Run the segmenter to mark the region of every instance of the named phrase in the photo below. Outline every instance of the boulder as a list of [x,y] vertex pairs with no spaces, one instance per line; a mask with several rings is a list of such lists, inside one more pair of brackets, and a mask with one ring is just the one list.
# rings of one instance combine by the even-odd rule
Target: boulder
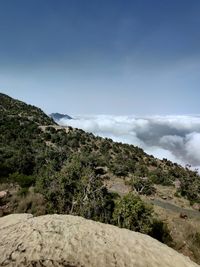
[[183,219],[187,219],[188,217],[188,215],[186,213],[182,212],[181,212],[179,216],[179,217]]
[[8,192],[7,194],[7,191],[0,191],[0,199],[1,199],[7,196]]
[[148,236],[143,234],[96,222],[76,216],[64,215],[48,215],[37,217],[26,214],[14,214],[0,218],[0,266],[15,267],[29,267],[33,266],[42,267],[58,267],[62,266],[69,267],[160,267],[199,267],[194,263],[188,258],[180,254],[167,246]]

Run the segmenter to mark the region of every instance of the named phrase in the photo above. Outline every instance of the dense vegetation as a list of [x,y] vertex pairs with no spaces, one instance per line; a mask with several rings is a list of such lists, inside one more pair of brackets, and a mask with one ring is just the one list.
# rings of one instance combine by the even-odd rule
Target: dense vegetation
[[[3,214],[11,212],[31,212],[37,215],[47,213],[62,213],[73,214],[108,223],[149,234],[164,242],[170,242],[170,237],[166,225],[156,218],[151,208],[140,199],[139,194],[151,195],[155,193],[154,184],[173,185],[175,181],[179,181],[180,185],[177,190],[177,194],[186,197],[192,202],[200,202],[200,180],[197,173],[166,160],[160,160],[148,155],[141,149],[132,145],[128,145],[114,142],[110,139],[104,139],[77,129],[59,127],[46,115],[39,109],[1,94],[0,95],[0,180],[1,184],[10,188],[10,192],[15,192],[8,199],[7,208]],[[105,180],[109,180],[113,176],[123,179],[127,178],[133,192],[121,197],[117,194],[109,192],[105,185]],[[0,205],[6,205],[1,199]]]

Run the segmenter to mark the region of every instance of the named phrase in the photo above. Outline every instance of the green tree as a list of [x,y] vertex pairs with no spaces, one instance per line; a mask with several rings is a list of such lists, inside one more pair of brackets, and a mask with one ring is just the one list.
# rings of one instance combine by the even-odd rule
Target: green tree
[[153,210],[151,206],[146,205],[140,198],[140,197],[133,194],[134,193],[130,193],[117,200],[116,203],[115,209],[113,215],[113,223],[118,226],[124,228],[148,234],[151,231],[152,227],[152,214]]
[[75,155],[68,160],[63,167],[60,172],[55,172],[53,166],[51,165],[47,168],[38,176],[38,180],[36,184],[37,191],[44,195],[49,205],[49,212],[65,213],[79,215],[89,219],[97,220],[103,222],[110,223],[114,207],[114,202],[113,195],[109,193],[99,178],[91,168],[90,163],[85,157],[83,162],[81,155]]
[[147,195],[151,195],[155,193],[156,191],[155,187],[153,185],[152,181],[150,179],[146,178],[145,179],[140,177],[137,177],[133,179],[132,180],[130,183],[133,189],[134,190],[138,193],[140,194]]

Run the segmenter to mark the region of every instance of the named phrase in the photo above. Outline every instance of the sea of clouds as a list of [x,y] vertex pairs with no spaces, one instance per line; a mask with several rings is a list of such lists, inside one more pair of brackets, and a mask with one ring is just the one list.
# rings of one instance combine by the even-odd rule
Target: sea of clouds
[[148,116],[144,117],[128,116],[94,115],[96,116],[78,116],[70,120],[62,119],[58,122],[60,125],[76,127],[99,136],[111,138],[115,141],[136,145],[144,149],[145,152],[161,159],[166,158],[174,162],[176,162],[184,166],[189,163],[194,168],[200,169],[200,116]]

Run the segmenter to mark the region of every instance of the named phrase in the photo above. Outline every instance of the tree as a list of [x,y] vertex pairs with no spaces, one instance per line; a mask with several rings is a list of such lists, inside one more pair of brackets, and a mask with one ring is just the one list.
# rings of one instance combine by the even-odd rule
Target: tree
[[113,194],[109,193],[100,179],[91,168],[89,160],[85,157],[83,162],[81,155],[75,155],[70,158],[63,167],[60,172],[55,172],[51,166],[43,171],[38,178],[36,185],[37,191],[44,195],[49,205],[49,212],[65,213],[78,215],[90,219],[96,220],[107,223],[111,222],[113,210],[114,210],[114,199]]
[[139,194],[147,195],[151,195],[155,193],[156,191],[155,186],[154,188],[152,181],[147,178],[137,177],[135,178],[130,182],[133,189],[134,190]]

